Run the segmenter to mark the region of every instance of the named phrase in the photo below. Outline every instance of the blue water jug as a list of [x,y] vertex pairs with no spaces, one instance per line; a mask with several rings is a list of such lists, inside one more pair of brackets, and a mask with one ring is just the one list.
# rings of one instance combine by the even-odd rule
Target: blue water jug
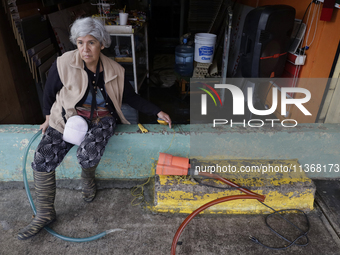
[[194,49],[192,46],[186,45],[188,39],[184,38],[183,41],[184,44],[176,46],[175,53],[175,71],[182,76],[186,76],[191,77],[193,72],[193,63]]

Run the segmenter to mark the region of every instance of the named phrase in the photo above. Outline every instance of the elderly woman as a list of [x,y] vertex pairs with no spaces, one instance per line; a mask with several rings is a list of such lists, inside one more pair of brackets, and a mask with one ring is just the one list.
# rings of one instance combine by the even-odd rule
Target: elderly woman
[[125,78],[124,68],[114,61],[102,54],[100,50],[110,46],[111,40],[103,25],[98,20],[90,18],[83,18],[75,21],[72,26],[70,40],[77,46],[76,50],[67,52],[57,59],[50,69],[44,92],[44,113],[47,119],[40,127],[44,135],[36,150],[32,164],[35,185],[37,214],[30,224],[19,232],[18,237],[21,241],[35,235],[45,226],[56,220],[56,214],[54,204],[56,190],[55,169],[60,164],[67,153],[74,146],[65,137],[71,138],[79,134],[71,128],[66,136],[65,125],[68,126],[74,116],[80,116],[87,126],[87,131],[79,144],[77,151],[77,158],[82,170],[82,197],[87,202],[91,202],[94,198],[96,193],[95,176],[95,169],[99,163],[109,139],[113,135],[117,121],[129,125],[121,110],[122,103],[126,103],[143,113],[156,115],[167,122],[171,128],[171,118],[156,106],[138,96]]

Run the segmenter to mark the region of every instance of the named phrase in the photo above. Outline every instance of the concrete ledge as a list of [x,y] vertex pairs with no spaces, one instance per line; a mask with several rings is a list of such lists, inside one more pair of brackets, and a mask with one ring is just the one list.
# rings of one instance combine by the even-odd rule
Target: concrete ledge
[[[154,175],[154,168],[159,152],[166,152],[175,156],[203,159],[298,159],[302,166],[316,164],[326,167],[326,171],[305,173],[308,177],[313,179],[340,178],[340,172],[336,172],[334,167],[331,171],[327,164],[340,164],[339,158],[340,150],[340,124],[300,124],[295,128],[283,128],[279,127],[254,129],[239,127],[235,128],[223,127],[216,130],[209,125],[175,125],[175,133],[167,127],[155,124],[157,125],[144,125],[151,132],[142,134],[137,125],[118,125],[116,133],[109,143],[97,171],[97,179],[102,180],[120,179],[133,180],[144,179]],[[24,150],[32,136],[38,131],[39,125],[0,125],[0,182],[22,181],[22,161]],[[75,145],[57,170],[57,179],[80,179],[80,168],[77,162]],[[41,138],[37,138],[30,150],[27,163],[28,177],[32,181],[32,173],[30,165],[36,147]],[[166,151],[171,145],[170,149]]]
[[[189,126],[184,125],[175,128],[176,133],[167,127],[162,125],[144,125],[150,132],[142,134],[137,125],[118,125],[115,134],[110,140],[108,145],[96,172],[96,178],[100,180],[110,180],[114,179],[123,180],[144,180],[149,177],[154,175],[154,166],[160,152],[167,150],[172,140],[172,145],[168,152],[179,156],[189,156]],[[38,130],[40,126],[22,125],[0,125],[0,186],[1,182],[22,181],[22,165],[23,155],[29,141]],[[76,154],[77,146],[74,146],[66,156],[61,165],[57,168],[56,175],[57,180],[80,179],[80,175],[81,169],[77,161]],[[35,150],[42,137],[38,137],[31,146],[26,165],[28,180],[33,180],[32,175],[32,169],[30,165],[33,159]]]
[[[307,178],[304,172],[291,170],[293,165],[299,166],[298,160],[278,160],[274,161],[258,160],[234,160],[222,161],[214,160],[203,162],[203,165],[209,166],[217,164],[220,166],[235,165],[235,173],[217,173],[220,175],[256,193],[266,196],[265,204],[277,210],[294,208],[305,211],[309,211],[313,209],[315,190],[315,186],[311,180]],[[208,179],[200,180],[204,184],[222,188],[226,186],[226,189],[221,189],[200,185],[194,180],[189,177],[184,178],[181,176],[156,176],[154,195],[154,204],[149,209],[158,212],[183,213],[190,213],[204,204],[221,197],[244,194],[238,190],[215,180]],[[209,214],[245,214],[272,213],[273,211],[255,200],[235,200],[216,205],[207,209],[202,213]],[[283,166],[288,172],[249,172],[241,173],[240,166],[252,166],[269,165],[277,169]]]
[[[300,164],[306,171],[306,175],[312,179],[335,179],[340,178],[340,162],[339,158],[340,152],[340,124],[300,124],[293,128],[285,128],[280,126],[256,128],[245,128],[239,125],[231,128],[228,126],[221,126],[213,129],[212,125],[191,125],[190,132],[190,158],[207,159],[274,159],[298,159]],[[321,167],[316,170],[317,166]],[[309,170],[305,167],[309,166]]]

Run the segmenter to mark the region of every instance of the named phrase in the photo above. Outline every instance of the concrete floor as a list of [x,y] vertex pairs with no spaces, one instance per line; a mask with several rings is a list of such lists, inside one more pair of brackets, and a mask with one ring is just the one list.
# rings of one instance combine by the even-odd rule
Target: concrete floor
[[[122,228],[126,231],[111,233],[96,241],[85,243],[74,243],[66,242],[52,236],[44,230],[30,240],[20,241],[16,238],[18,231],[30,222],[32,213],[24,189],[0,189],[0,255],[15,254],[144,254],[170,254],[171,245],[174,234],[186,215],[168,215],[154,214],[147,211],[140,206],[131,206],[132,197],[130,189],[109,189],[99,190],[96,198],[93,202],[88,204],[82,201],[80,191],[65,189],[57,189],[56,203],[57,221],[49,226],[59,234],[75,237],[85,237],[97,234],[109,229]],[[299,247],[295,246],[283,251],[272,251],[248,240],[250,235],[254,236],[264,243],[278,248],[288,243],[278,238],[264,225],[265,215],[233,215],[201,216],[194,219],[186,228],[180,238],[182,245],[177,245],[177,254],[267,254],[335,254],[340,254],[339,239],[330,227],[321,211],[317,209],[308,214],[311,226],[309,236],[310,244],[306,247]],[[277,221],[274,217],[270,223],[285,236],[291,240],[297,236],[297,231],[282,221]],[[287,216],[305,230],[305,220],[301,215],[291,214]]]

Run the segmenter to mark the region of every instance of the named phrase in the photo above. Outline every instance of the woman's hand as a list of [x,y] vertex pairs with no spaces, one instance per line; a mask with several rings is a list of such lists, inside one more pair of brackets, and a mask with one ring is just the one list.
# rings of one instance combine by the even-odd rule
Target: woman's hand
[[42,130],[42,134],[44,134],[49,125],[49,115],[46,115],[46,119],[44,123],[40,125],[39,131],[40,130]]
[[162,119],[168,123],[170,128],[171,128],[171,119],[169,115],[162,111],[161,111],[157,114],[158,118]]

